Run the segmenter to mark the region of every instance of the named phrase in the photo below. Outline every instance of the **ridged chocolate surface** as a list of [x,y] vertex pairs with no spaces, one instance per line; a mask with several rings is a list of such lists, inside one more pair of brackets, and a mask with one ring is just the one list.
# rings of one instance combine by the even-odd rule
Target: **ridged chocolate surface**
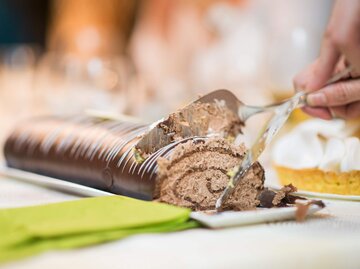
[[133,157],[132,148],[138,140],[138,136],[144,133],[149,128],[144,125],[79,116],[70,118],[60,117],[45,117],[29,120],[18,125],[5,142],[4,153],[8,166],[85,185],[114,193],[147,200],[153,199],[155,187],[156,172],[154,173],[157,165],[153,158],[148,158],[143,164],[137,164]]

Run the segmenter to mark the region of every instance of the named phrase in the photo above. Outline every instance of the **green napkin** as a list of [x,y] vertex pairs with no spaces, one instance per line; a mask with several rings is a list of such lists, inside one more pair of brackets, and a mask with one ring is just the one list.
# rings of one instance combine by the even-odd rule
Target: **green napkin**
[[120,196],[103,196],[105,197],[88,198],[67,202],[36,206],[0,210],[0,262],[17,259],[51,249],[67,249],[85,246],[122,238],[131,235],[142,233],[154,233],[175,231],[197,227],[198,223],[189,220],[190,210],[154,202],[148,202]]

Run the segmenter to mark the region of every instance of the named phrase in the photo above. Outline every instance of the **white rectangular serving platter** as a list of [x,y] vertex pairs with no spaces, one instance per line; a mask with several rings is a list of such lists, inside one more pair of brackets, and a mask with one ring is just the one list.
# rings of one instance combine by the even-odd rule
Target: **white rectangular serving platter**
[[[268,209],[264,208],[259,208],[255,210],[243,211],[240,212],[230,211],[223,212],[212,215],[200,212],[192,212],[191,217],[206,226],[210,228],[222,228],[249,225],[272,222],[290,220],[294,220],[295,218],[297,207],[284,207],[282,208],[272,208]],[[311,205],[307,213],[307,217],[311,215],[322,209],[316,205]]]
[[[260,209],[248,211],[243,211],[239,212],[229,211],[210,215],[202,212],[191,212],[191,218],[198,221],[203,225],[210,228],[221,228],[256,224],[295,219],[296,207],[289,207],[287,208],[282,208]],[[86,196],[93,197],[97,196],[114,195],[114,194],[104,191],[54,178],[40,175],[33,173],[7,167],[4,165],[0,165],[0,175],[17,180],[33,184],[54,190],[76,194],[82,196]],[[322,209],[315,205],[311,205],[306,215],[311,215]]]
[[46,176],[40,175],[35,173],[27,172],[22,170],[10,168],[4,165],[0,165],[0,174],[7,177],[29,183],[59,191],[66,192],[82,196],[96,197],[97,196],[114,195],[108,192],[89,187],[74,183]]

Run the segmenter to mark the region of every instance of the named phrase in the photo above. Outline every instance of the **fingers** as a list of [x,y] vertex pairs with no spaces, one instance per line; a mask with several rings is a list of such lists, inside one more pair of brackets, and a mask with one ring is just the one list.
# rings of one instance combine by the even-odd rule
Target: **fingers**
[[[310,66],[294,78],[294,85],[296,90],[302,90],[310,93],[307,98],[308,106],[302,109],[309,114],[324,119],[330,119],[334,117],[347,118],[352,118],[360,116],[360,81],[359,77],[360,69],[360,1],[356,0],[339,0],[335,2],[332,15],[322,42],[321,50],[319,58]],[[347,65],[351,65],[353,69],[346,81],[342,81],[328,86],[324,86],[334,73],[343,70]]]
[[307,105],[315,107],[328,106],[330,107],[335,106],[339,106],[344,105],[355,102],[360,100],[360,79],[353,79],[351,80],[347,80],[332,84],[327,86],[322,89],[308,95],[307,100]]
[[306,86],[305,91],[312,91],[317,90],[324,86],[331,77],[339,60],[341,55],[339,51],[335,46],[331,40],[328,34],[325,34],[322,44],[321,49],[320,55],[313,69],[312,76],[309,80]]
[[333,118],[352,119],[360,117],[360,101],[359,101],[352,103],[345,106],[331,107],[329,109],[330,113]]
[[345,118],[350,119],[352,119],[360,117],[360,101],[359,101],[348,105],[346,111]]
[[[343,55],[342,55],[339,60],[335,67],[333,74],[333,76],[341,72],[345,69],[349,67],[349,65],[347,61]],[[350,72],[349,75],[350,77]]]
[[306,113],[314,117],[317,117],[325,120],[329,120],[333,118],[333,117],[330,112],[328,108],[314,107],[303,107],[302,110]]
[[308,69],[297,77],[295,79],[295,85],[307,92],[317,90],[324,86],[333,74],[341,57],[345,58],[347,63],[351,65],[356,70],[360,73],[360,1],[356,0],[339,0],[335,2],[332,14],[323,39],[321,47],[320,55],[314,66]]
[[329,43],[325,39],[322,48],[320,57],[314,62],[296,76],[293,81],[294,87],[296,91],[301,90],[307,92],[311,92],[319,89],[324,86],[329,79],[334,75],[334,72],[343,67],[342,61],[340,61],[340,54],[335,51],[331,52],[332,49]]
[[333,40],[334,32],[336,32],[339,21],[341,10],[340,1],[337,1],[334,6],[332,14],[321,44],[320,56],[315,63],[312,74],[312,78],[308,80],[305,90],[308,91],[312,91],[317,90],[324,86],[328,80],[332,75],[338,62],[339,62],[341,55],[340,50],[336,46]]
[[308,87],[307,86],[308,82],[312,80],[314,76],[314,72],[317,61],[316,61],[311,64],[305,69],[303,71],[296,75],[293,81],[294,89],[297,91],[307,91]]
[[334,119],[338,118],[345,119],[355,119],[360,117],[360,101],[358,101],[347,105],[334,107],[325,108],[321,107],[306,107],[302,108],[303,111],[308,114],[314,117],[317,117],[326,120]]
[[360,1],[354,0],[343,0],[336,2],[327,33],[332,44],[342,53],[350,64],[352,66],[357,70],[360,71],[360,5]]

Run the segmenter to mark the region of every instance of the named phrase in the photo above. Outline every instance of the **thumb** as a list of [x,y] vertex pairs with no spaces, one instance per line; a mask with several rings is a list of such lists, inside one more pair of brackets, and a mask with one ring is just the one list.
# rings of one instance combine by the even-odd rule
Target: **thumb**
[[360,79],[354,79],[345,81],[344,81],[329,85],[318,91],[312,93],[308,95],[307,100],[308,105],[313,106],[338,106],[345,105],[350,103],[355,102],[360,100]]

